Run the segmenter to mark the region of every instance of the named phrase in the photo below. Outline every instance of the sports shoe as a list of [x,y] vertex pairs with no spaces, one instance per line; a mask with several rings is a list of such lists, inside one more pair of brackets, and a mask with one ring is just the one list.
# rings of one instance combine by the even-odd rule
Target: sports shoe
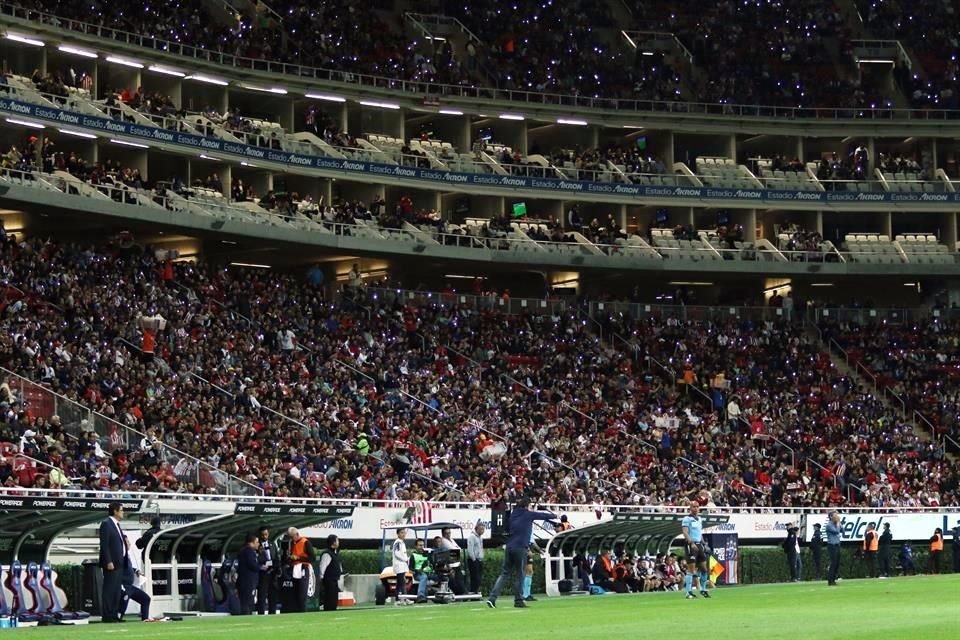
[[697,596],[692,592],[687,592],[686,596],[686,599],[696,599]]
[[704,590],[702,591],[701,592],[701,596],[705,598],[709,598],[711,597],[708,591]]
[[494,609],[496,608],[496,600],[494,599],[490,599],[486,600],[486,603],[489,608]]
[[527,608],[527,606],[525,602],[521,600],[519,601],[515,601],[514,606],[516,608]]
[[534,602],[538,600],[532,595],[530,595],[523,599],[527,602]]

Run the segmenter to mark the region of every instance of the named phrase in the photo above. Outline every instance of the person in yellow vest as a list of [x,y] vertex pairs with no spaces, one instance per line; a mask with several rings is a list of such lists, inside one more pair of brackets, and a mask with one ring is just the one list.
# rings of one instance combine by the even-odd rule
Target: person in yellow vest
[[928,567],[928,572],[938,574],[941,572],[941,558],[943,550],[943,536],[941,528],[936,528],[934,534],[930,540],[930,553]]
[[302,536],[296,528],[292,527],[288,529],[289,542],[288,553],[288,561],[291,568],[291,575],[296,596],[294,612],[304,612],[306,608],[307,596],[314,555],[314,551],[308,538]]
[[876,530],[875,524],[871,522],[868,525],[863,542],[863,550],[866,563],[868,576],[872,578],[877,578],[876,567],[876,563],[879,546],[879,536]]

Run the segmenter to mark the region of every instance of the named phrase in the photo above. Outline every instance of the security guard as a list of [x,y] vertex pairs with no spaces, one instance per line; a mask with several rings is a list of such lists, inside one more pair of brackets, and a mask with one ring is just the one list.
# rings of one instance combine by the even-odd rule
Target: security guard
[[941,558],[943,550],[943,536],[941,528],[936,528],[934,534],[930,540],[930,558],[928,566],[929,573],[939,574],[941,571]]
[[871,578],[877,577],[876,566],[877,553],[879,548],[879,537],[876,531],[875,524],[871,522],[868,525],[863,542],[863,550],[866,561],[868,574]]

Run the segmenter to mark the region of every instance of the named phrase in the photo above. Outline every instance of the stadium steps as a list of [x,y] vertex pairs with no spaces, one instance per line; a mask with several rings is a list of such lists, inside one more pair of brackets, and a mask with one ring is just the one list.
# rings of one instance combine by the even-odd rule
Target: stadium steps
[[[870,379],[854,366],[850,365],[833,345],[825,343],[813,324],[809,334],[819,340],[823,352],[829,355],[832,363],[839,373],[848,377],[861,387],[866,388],[872,387],[878,392],[877,396],[889,410],[891,415],[902,414],[902,406],[881,389]],[[920,422],[912,416],[904,416],[905,420],[910,424],[915,435],[925,442],[930,442],[932,435],[928,430],[922,427]],[[953,455],[948,453],[948,457]]]

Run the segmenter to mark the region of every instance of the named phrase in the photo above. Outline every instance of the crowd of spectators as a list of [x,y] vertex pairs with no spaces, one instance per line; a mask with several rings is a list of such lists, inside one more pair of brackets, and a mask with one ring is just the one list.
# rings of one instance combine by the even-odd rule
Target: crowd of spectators
[[889,389],[903,400],[910,411],[918,411],[930,421],[938,431],[960,442],[960,426],[957,422],[957,416],[960,411],[960,394],[955,386],[960,369],[960,346],[956,337],[957,323],[932,317],[929,321],[916,324],[858,323],[832,323],[821,325],[824,334],[837,342],[855,362],[860,362],[877,378],[880,385]]
[[[339,72],[335,79],[352,80],[356,73],[423,82],[519,89],[552,94],[806,107],[890,108],[895,105],[890,95],[835,71],[852,59],[852,29],[842,11],[834,5],[813,0],[794,2],[716,2],[705,8],[659,0],[638,0],[625,4],[633,13],[633,24],[617,24],[608,4],[582,1],[560,3],[528,0],[513,3],[508,12],[493,0],[465,3],[461,0],[433,0],[417,9],[452,16],[473,32],[458,48],[447,40],[429,39],[380,0],[362,10],[345,0],[272,0],[273,11],[219,12],[196,2],[129,7],[98,0],[40,0],[21,4],[26,9],[54,13],[63,27],[67,18],[227,54],[324,68]],[[960,104],[956,13],[942,0],[920,0],[913,4],[856,0],[867,37],[899,40],[915,54],[921,68],[895,67],[897,82],[916,108],[957,108]],[[620,30],[661,31],[675,35],[686,49],[667,56],[658,47],[628,46],[626,39],[606,35]],[[685,55],[692,57],[695,72],[687,73]]]
[[632,3],[636,20],[648,29],[670,32],[677,36],[692,54],[699,73],[694,91],[699,101],[751,105],[815,106],[854,106],[854,91],[836,75],[831,47],[826,46],[828,41],[834,43],[838,55],[843,56],[849,52],[849,30],[841,14],[830,4],[812,0],[796,2],[737,2],[730,0],[712,3],[707,7],[695,4],[678,5],[666,0],[647,0]]
[[833,152],[821,158],[817,166],[817,177],[824,185],[827,190],[844,190],[848,181],[862,181],[872,179],[872,170],[867,147],[862,145],[851,145],[847,154],[843,155]]
[[[420,499],[454,497],[481,500],[526,491],[555,502],[671,503],[706,490],[714,503],[799,506],[854,503],[886,506],[956,501],[956,475],[878,399],[838,373],[803,329],[787,324],[715,323],[600,317],[606,335],[621,334],[634,348],[622,351],[599,337],[574,309],[553,315],[507,315],[484,306],[438,305],[435,298],[399,299],[359,287],[360,274],[349,279],[352,296],[330,300],[310,279],[263,270],[221,269],[202,263],[175,263],[126,241],[99,249],[5,236],[0,264],[6,287],[1,314],[0,348],[10,368],[143,433],[122,441],[100,431],[93,439],[98,446],[82,450],[76,440],[91,429],[42,412],[42,405],[20,395],[15,377],[0,394],[8,443],[34,438],[33,455],[43,469],[60,468],[71,483],[122,489],[145,487],[174,491],[214,491],[229,473],[277,495]],[[145,318],[164,318],[164,328],[147,330]],[[170,457],[169,446],[197,458]],[[488,438],[501,444],[488,452]]]

